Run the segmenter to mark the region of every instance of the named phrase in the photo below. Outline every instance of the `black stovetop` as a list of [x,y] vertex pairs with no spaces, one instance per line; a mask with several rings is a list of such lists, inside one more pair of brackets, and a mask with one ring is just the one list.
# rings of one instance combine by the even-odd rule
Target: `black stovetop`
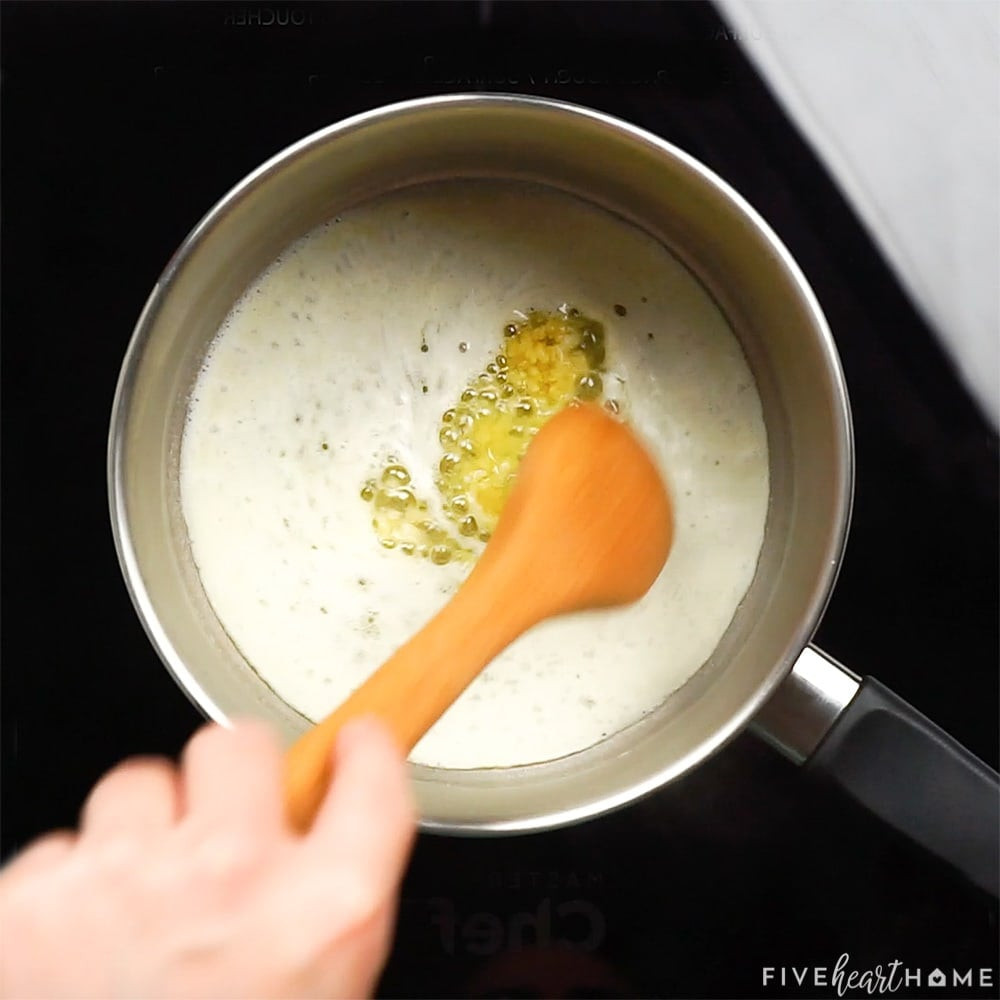
[[[105,492],[105,440],[116,375],[136,318],[160,270],[193,224],[235,181],[287,143],[353,112],[416,95],[479,89],[549,95],[611,112],[675,142],[721,174],[763,214],[799,261],[827,314],[842,356],[857,423],[857,490],[853,527],[841,578],[817,640],[858,672],[877,675],[995,767],[997,760],[997,441],[961,387],[942,351],[809,149],[799,139],[712,10],[699,4],[493,4],[59,5],[3,5],[3,855],[49,827],[70,824],[91,782],[125,754],[176,751],[201,720],[159,663],[132,611],[113,552]],[[762,985],[762,967],[832,966],[844,951],[858,970],[899,959],[912,969],[996,967],[996,905],[746,734],[694,773],[635,806],[574,828],[525,837],[466,840],[421,836],[405,886],[397,944],[381,987],[385,996],[512,996],[538,995],[621,995],[715,997],[834,995],[829,988]],[[923,996],[913,984],[895,995]]]

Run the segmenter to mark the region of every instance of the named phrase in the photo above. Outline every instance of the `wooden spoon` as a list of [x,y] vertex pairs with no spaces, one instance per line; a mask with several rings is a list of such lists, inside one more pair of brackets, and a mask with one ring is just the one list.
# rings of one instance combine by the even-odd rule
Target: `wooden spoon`
[[287,753],[285,779],[288,820],[300,831],[308,828],[329,782],[331,752],[340,728],[351,719],[373,713],[388,725],[403,752],[407,754],[482,669],[518,636],[545,619],[570,612],[629,604],[644,595],[661,571],[671,547],[673,528],[672,506],[656,466],[635,434],[596,404],[570,406],[547,422],[526,451],[515,483],[494,534],[465,582],[446,606],[391,657],[333,713],[302,736]]

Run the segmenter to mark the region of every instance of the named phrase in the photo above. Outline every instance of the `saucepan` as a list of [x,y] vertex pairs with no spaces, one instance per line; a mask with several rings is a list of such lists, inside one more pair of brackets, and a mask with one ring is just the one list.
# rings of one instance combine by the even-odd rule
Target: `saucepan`
[[979,887],[997,891],[998,775],[874,679],[860,678],[809,643],[836,581],[847,535],[853,489],[853,443],[849,401],[836,349],[819,304],[792,257],[758,214],[726,183],[690,156],[656,136],[596,111],[553,101],[515,96],[474,94],[426,98],[377,109],[324,129],[287,148],[245,178],[201,220],[169,262],[140,316],[122,367],[113,408],[109,448],[110,507],[117,553],[138,615],[165,665],[201,711],[218,722],[251,713],[271,719],[289,742],[309,724],[256,675],[216,618],[199,581],[179,503],[178,460],[188,397],[210,340],[245,287],[290,243],[348,206],[409,185],[452,178],[505,178],[534,182],[577,195],[634,223],[668,247],[713,295],[738,338],[758,384],[768,435],[771,493],[763,547],[752,584],[712,656],[682,688],[632,726],[583,751],[555,761],[505,769],[453,770],[413,765],[412,774],[424,829],[448,833],[495,834],[539,830],[572,823],[624,806],[686,773],[750,725],[784,753],[837,782],[869,809],[958,868]]

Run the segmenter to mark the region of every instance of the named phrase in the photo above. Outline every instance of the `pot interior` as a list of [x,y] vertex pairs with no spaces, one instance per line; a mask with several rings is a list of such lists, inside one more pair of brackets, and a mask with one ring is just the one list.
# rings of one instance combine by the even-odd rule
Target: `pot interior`
[[667,246],[713,295],[742,346],[760,391],[769,445],[770,498],[764,544],[753,582],[713,655],[688,683],[637,723],[588,749],[559,760],[522,767],[468,771],[413,767],[424,826],[452,831],[491,832],[552,827],[617,807],[681,774],[738,732],[784,676],[815,627],[835,578],[846,530],[851,484],[851,439],[846,397],[832,341],[813,296],[783,247],[738,196],[686,155],[633,128],[591,112],[527,98],[472,97],[428,99],[371,113],[308,137],[250,175],[203,220],[171,261],[144,310],[124,364],[113,416],[109,472],[116,541],[129,588],[150,638],[182,687],[207,714],[221,721],[243,714],[260,714],[275,722],[289,741],[307,724],[250,668],[211,610],[194,566],[180,505],[178,463],[189,394],[211,339],[241,293],[286,246],[339,212],[386,192],[435,180],[493,178],[532,182],[570,193],[627,219]]

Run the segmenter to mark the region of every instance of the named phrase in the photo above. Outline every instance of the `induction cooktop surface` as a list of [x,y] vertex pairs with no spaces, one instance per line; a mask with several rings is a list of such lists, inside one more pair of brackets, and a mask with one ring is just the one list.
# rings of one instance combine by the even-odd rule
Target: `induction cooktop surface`
[[[177,751],[202,720],[160,665],[131,607],[112,547],[105,487],[106,433],[118,368],[142,305],[172,252],[207,209],[247,172],[292,141],[355,112],[418,95],[480,90],[546,95],[610,112],[676,143],[720,174],[755,206],[791,250],[815,290],[837,340],[852,400],[857,443],[857,486],[852,530],[839,583],[816,640],[859,674],[875,674],[995,768],[997,761],[997,442],[936,341],[820,163],[795,131],[712,7],[700,4],[5,4],[3,10],[3,386],[4,500],[3,856],[41,832],[72,823],[88,789],[101,773],[127,754]],[[380,987],[384,996],[591,996],[776,997],[837,995],[816,969],[868,970],[901,962],[895,996],[926,996],[933,970],[991,969],[993,987],[949,985],[949,996],[996,995],[996,903],[747,733],[687,777],[625,810],[578,826],[524,837],[467,839],[421,835],[405,882],[396,944]]]

